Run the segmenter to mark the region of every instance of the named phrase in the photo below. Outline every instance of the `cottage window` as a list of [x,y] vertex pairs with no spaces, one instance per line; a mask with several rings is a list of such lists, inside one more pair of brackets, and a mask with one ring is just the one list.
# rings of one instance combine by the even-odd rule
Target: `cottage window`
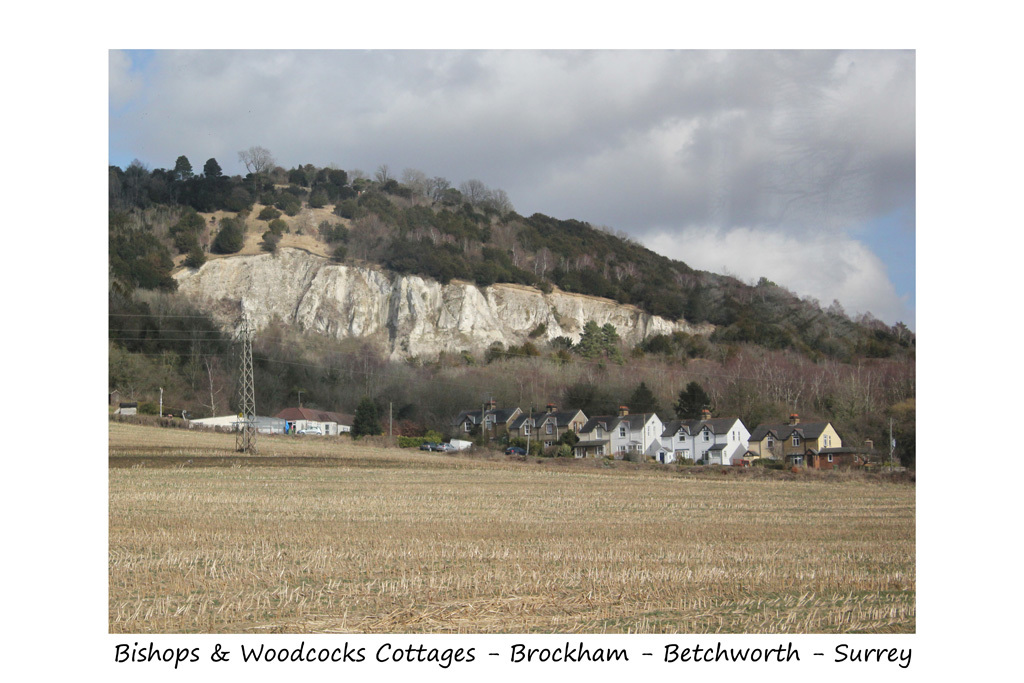
[[554,431],[554,427],[549,421],[546,425],[546,433],[551,435]]
[[467,420],[464,425],[464,430],[467,434],[471,431],[472,425],[471,421]]
[[530,435],[530,426],[529,422],[525,422],[522,428],[524,436],[525,435]]
[[625,437],[626,435],[626,426],[624,425],[620,425],[619,430],[619,436],[621,437]]
[[709,442],[710,440],[710,433],[706,430],[702,431],[703,437],[703,441],[705,442]]
[[833,461],[833,455],[831,454],[830,453],[827,457],[827,461],[830,463],[834,462]]
[[800,444],[800,436],[794,433],[792,437],[792,445],[795,446],[799,446]]
[[803,464],[803,457],[799,455],[795,455],[793,456],[792,457],[792,461],[793,465],[798,466],[799,466]]
[[772,436],[768,434],[767,439],[767,448],[773,448],[774,444],[774,440]]

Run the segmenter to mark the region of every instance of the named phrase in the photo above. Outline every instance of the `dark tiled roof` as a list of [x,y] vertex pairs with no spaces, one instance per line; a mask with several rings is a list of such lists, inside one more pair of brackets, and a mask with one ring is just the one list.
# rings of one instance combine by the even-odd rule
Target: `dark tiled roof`
[[761,441],[771,432],[777,439],[786,440],[795,432],[804,439],[817,439],[830,423],[826,422],[804,423],[802,422],[795,425],[791,425],[787,423],[770,425],[759,425],[751,432],[750,441],[755,442]]
[[680,428],[685,428],[687,435],[697,435],[705,426],[709,427],[714,434],[727,434],[739,419],[736,417],[723,417],[706,420],[693,419],[695,420],[674,420],[666,424],[662,436],[665,437],[673,436],[679,432]]
[[[497,409],[485,411],[485,415],[494,416],[496,424],[506,424],[517,412],[519,408],[511,409]],[[454,426],[461,425],[468,419],[475,425],[480,424],[481,418],[481,409],[462,411],[451,424]]]
[[657,415],[653,413],[633,413],[623,416],[600,416],[589,419],[579,433],[587,433],[594,430],[599,423],[605,430],[611,431],[617,428],[621,422],[625,421],[629,423],[631,428],[634,428],[634,424],[644,425],[653,416]]

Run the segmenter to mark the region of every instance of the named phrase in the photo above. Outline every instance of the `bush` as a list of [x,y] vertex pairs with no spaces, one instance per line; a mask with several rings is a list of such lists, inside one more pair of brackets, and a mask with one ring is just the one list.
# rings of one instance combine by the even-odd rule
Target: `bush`
[[268,225],[269,230],[275,233],[279,236],[289,231],[287,223],[279,218],[272,219]]
[[323,190],[318,189],[311,194],[309,200],[309,206],[312,208],[323,208],[328,202],[328,198],[327,193]]
[[220,229],[216,237],[212,246],[213,253],[226,254],[236,253],[242,249],[244,242],[244,224],[239,218],[223,218],[220,223]]
[[198,269],[205,263],[206,259],[205,254],[200,246],[197,243],[190,252],[184,262],[185,266],[192,269]]
[[281,238],[280,235],[272,230],[268,230],[263,234],[262,239],[261,247],[264,251],[271,252],[275,252]]
[[343,218],[352,219],[365,215],[366,211],[360,209],[355,199],[350,198],[343,201],[335,206],[334,211],[335,214]]
[[270,221],[279,218],[282,213],[273,206],[266,206],[261,211],[257,217],[260,220]]

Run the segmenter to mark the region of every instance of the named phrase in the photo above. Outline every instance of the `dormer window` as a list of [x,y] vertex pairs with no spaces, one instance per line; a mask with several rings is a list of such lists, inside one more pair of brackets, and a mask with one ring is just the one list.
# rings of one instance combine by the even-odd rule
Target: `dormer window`
[[792,445],[795,447],[800,445],[800,437],[795,432],[792,437]]

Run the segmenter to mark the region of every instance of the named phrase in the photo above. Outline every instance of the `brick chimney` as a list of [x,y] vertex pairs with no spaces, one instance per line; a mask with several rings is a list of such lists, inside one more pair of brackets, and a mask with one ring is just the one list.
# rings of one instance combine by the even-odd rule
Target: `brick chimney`
[[492,397],[486,404],[486,409],[489,410],[495,410],[497,405],[497,403]]
[[554,413],[556,410],[556,404],[552,403],[547,403],[546,408],[548,413]]
[[789,417],[789,424],[791,425],[795,425],[799,423],[799,415],[795,413],[791,413]]
[[629,410],[627,406],[619,406],[618,411],[618,416],[622,417],[625,416],[629,414]]
[[706,409],[702,409],[701,416],[702,421],[706,421],[710,419],[711,419],[711,414],[710,410]]

